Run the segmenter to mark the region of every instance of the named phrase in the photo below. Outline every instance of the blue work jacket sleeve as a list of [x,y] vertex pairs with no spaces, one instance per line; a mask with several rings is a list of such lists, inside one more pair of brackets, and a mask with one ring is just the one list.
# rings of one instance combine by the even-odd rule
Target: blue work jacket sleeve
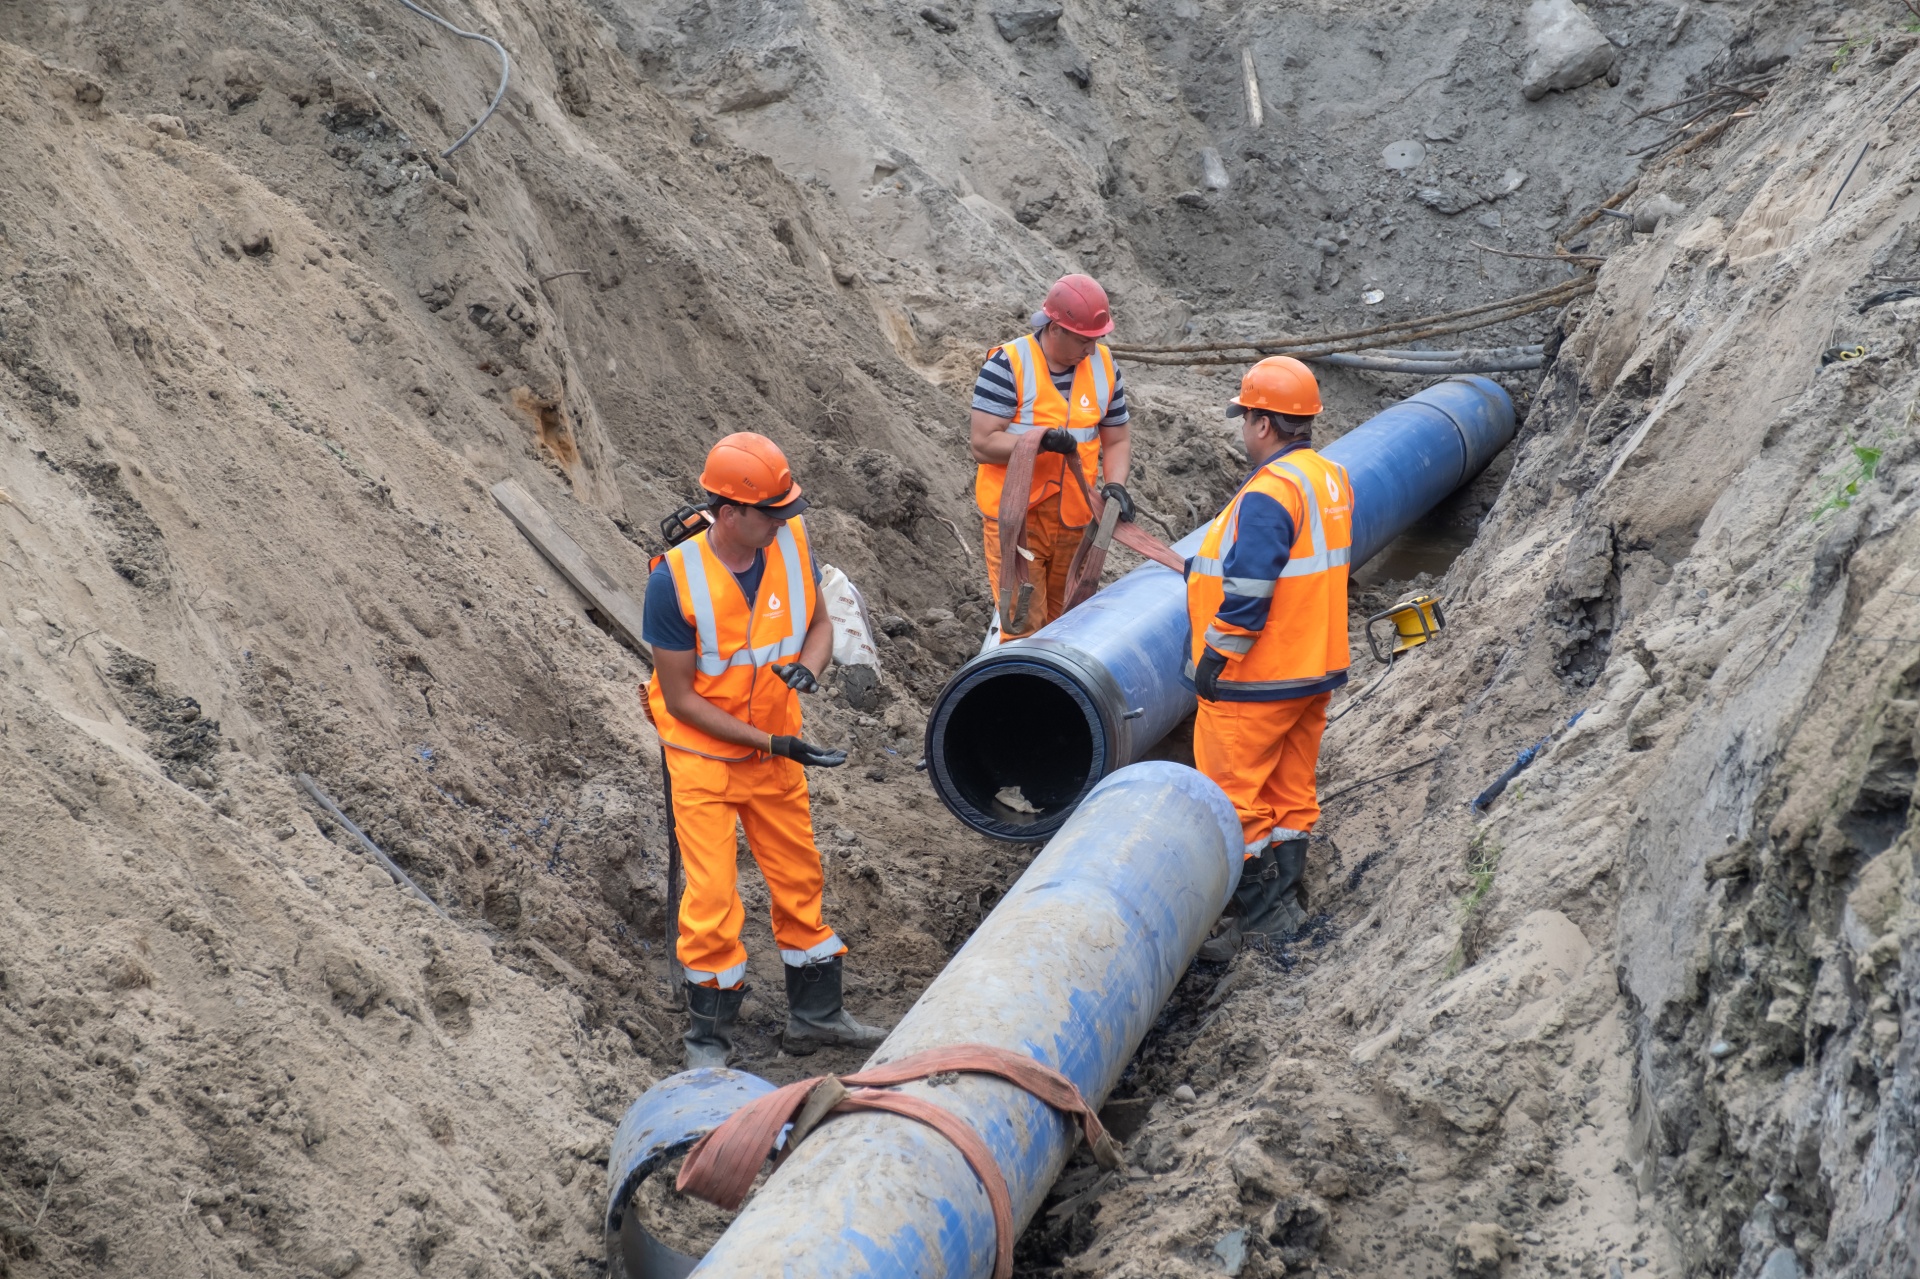
[[1265,493],[1248,493],[1240,500],[1236,539],[1223,560],[1224,598],[1215,620],[1224,630],[1258,634],[1265,628],[1278,578],[1288,562],[1296,534],[1294,517],[1283,504]]

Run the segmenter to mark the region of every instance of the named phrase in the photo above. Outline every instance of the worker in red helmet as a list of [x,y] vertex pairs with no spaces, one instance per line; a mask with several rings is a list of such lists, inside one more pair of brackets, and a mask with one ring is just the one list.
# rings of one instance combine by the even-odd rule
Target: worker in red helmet
[[1186,670],[1199,700],[1194,730],[1195,766],[1224,789],[1242,824],[1246,862],[1223,929],[1201,946],[1200,957],[1217,962],[1232,958],[1248,936],[1289,936],[1301,918],[1295,891],[1304,871],[1309,835],[1319,815],[1315,785],[1317,759],[1332,690],[1346,682],[1349,663],[1347,589],[1353,514],[1352,489],[1345,468],[1312,450],[1311,427],[1322,406],[1316,380],[1306,365],[1290,357],[1269,357],[1248,371],[1226,413],[1237,419],[1252,471],[1223,511],[1208,525],[1187,577],[1191,651]]
[[739,938],[745,913],[737,887],[736,820],[770,890],[772,926],[784,962],[789,1018],[782,1047],[803,1056],[824,1044],[872,1047],[885,1033],[855,1020],[842,1006],[842,957],[848,949],[823,919],[823,865],[813,837],[805,768],[842,766],[847,755],[803,739],[800,694],[816,692],[832,651],[832,625],[817,595],[817,575],[801,513],[808,506],[781,450],[765,436],[742,432],[723,437],[710,451],[699,481],[709,496],[708,527],[659,556],[648,582],[642,631],[655,659],[646,699],[667,759],[673,827],[679,841],[687,881],[679,908],[677,954],[687,985],[690,1025],[685,1038],[687,1068],[725,1065],[744,995],[747,953]]
[[1085,478],[1107,499],[1119,503],[1121,519],[1134,520],[1135,506],[1125,486],[1130,466],[1129,412],[1123,382],[1110,350],[1099,340],[1114,329],[1107,293],[1092,277],[1074,273],[1054,283],[1028,333],[991,350],[975,382],[969,446],[977,465],[976,500],[985,524],[986,561],[991,593],[998,599],[1002,572],[999,516],[1008,463],[1018,437],[1033,430],[1045,432],[1028,495],[1025,536],[1033,594],[1024,616],[998,618],[1002,640],[1031,634],[1064,612],[1068,570],[1093,515],[1084,496],[1067,472],[1068,459],[1077,455]]

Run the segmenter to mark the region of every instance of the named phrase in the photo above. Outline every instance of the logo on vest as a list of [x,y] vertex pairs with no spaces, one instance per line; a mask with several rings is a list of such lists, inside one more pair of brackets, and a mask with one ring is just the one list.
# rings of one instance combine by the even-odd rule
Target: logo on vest
[[1091,407],[1090,397],[1083,393],[1079,400],[1079,404],[1083,409]]
[[768,601],[768,608],[769,612],[777,612],[781,610],[783,606],[781,601],[777,594],[770,594]]
[[1340,490],[1337,479],[1330,471],[1325,477],[1325,483],[1330,501],[1336,502],[1340,501]]

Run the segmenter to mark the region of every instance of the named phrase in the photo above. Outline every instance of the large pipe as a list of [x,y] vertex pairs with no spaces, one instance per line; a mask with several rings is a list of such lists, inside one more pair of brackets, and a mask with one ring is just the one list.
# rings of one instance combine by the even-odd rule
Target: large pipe
[[[983,652],[956,672],[939,695],[929,719],[925,745],[930,777],[944,804],[967,825],[993,838],[1036,842],[1051,836],[1105,775],[1140,757],[1195,708],[1191,684],[1182,676],[1189,634],[1182,577],[1154,563],[1128,574],[1032,636]],[[1383,412],[1322,450],[1348,469],[1354,490],[1353,566],[1357,568],[1484,467],[1515,433],[1514,406],[1502,387],[1484,377],[1463,377],[1436,384]],[[1204,530],[1196,530],[1173,548],[1185,557],[1196,553]]]
[[[880,1046],[869,1065],[880,1065],[928,1048],[976,1042],[1022,1052],[1064,1073],[1096,1107],[1117,1082],[1238,882],[1243,841],[1233,809],[1217,786],[1189,767],[1151,761],[1117,772],[1097,786]],[[809,1136],[759,1190],[694,1272],[698,1276],[856,1279],[860,1276],[985,1277],[992,1271],[997,1236],[987,1196],[960,1152],[932,1129],[899,1116],[863,1113],[833,1119]],[[901,1086],[961,1116],[981,1136],[1006,1179],[1019,1227],[1037,1210],[1077,1140],[1077,1129],[1031,1095],[993,1076],[965,1074]]]
[[775,1090],[770,1082],[749,1073],[722,1068],[701,1068],[678,1073],[654,1085],[629,1108],[615,1131],[608,1162],[608,1200],[604,1224],[611,1279],[686,1279],[698,1261],[654,1238],[632,1200],[642,1183],[748,1102]]

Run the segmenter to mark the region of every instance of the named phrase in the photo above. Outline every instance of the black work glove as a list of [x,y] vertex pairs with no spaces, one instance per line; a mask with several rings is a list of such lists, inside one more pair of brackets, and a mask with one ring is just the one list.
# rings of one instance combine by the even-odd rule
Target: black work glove
[[1076,453],[1077,445],[1070,433],[1066,429],[1055,428],[1044,431],[1039,451],[1070,455]]
[[1197,664],[1193,680],[1196,694],[1199,698],[1211,702],[1217,700],[1218,680],[1227,660],[1226,656],[1208,646]]
[[770,751],[774,755],[791,759],[805,766],[836,767],[843,765],[848,760],[845,750],[823,750],[795,736],[771,736]]
[[798,692],[811,694],[818,691],[818,682],[812,671],[802,663],[797,660],[789,664],[773,664],[771,668],[774,674]]
[[1106,500],[1118,503],[1120,508],[1120,519],[1130,523],[1136,522],[1136,510],[1133,500],[1124,485],[1118,482],[1111,482],[1103,486],[1101,493]]

